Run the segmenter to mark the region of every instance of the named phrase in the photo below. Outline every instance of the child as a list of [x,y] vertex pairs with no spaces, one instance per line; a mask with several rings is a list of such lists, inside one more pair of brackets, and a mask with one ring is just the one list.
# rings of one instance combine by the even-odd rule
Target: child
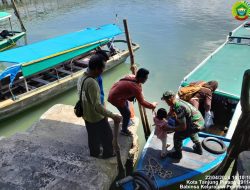
[[[166,150],[171,145],[166,143],[167,141],[167,134],[168,132],[167,127],[169,124],[167,120],[167,111],[163,108],[159,108],[157,112],[153,119],[154,120],[155,130],[155,135],[162,141],[162,145],[161,158],[164,158],[166,155]],[[173,122],[170,124],[171,125]]]

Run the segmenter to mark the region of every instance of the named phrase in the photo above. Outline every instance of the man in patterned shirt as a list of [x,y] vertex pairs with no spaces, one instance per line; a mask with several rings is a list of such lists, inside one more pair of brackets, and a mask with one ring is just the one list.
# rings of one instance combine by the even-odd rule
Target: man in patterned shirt
[[202,149],[201,145],[199,141],[198,131],[202,129],[204,126],[204,120],[201,114],[197,109],[187,102],[175,98],[175,94],[171,91],[166,91],[163,95],[161,99],[165,101],[170,107],[169,116],[175,117],[176,121],[176,123],[175,127],[171,128],[175,133],[174,136],[174,146],[175,150],[174,152],[170,152],[167,156],[178,159],[182,159],[182,144],[183,140],[189,137],[190,137],[194,144],[193,148],[195,153],[202,155]]

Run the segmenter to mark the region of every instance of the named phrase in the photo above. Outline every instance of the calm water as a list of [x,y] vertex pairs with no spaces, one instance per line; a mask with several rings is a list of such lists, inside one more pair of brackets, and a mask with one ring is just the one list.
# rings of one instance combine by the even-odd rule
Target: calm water
[[[235,1],[223,0],[196,1],[188,0],[159,0],[149,1],[133,0],[127,1],[101,0],[55,0],[51,1],[47,0],[34,1],[26,0],[20,10],[26,28],[28,32],[27,39],[28,43],[35,42],[59,35],[79,30],[86,27],[96,26],[114,22],[117,13],[120,26],[122,27],[122,19],[127,18],[129,27],[131,38],[140,44],[141,49],[136,52],[135,59],[137,64],[150,70],[150,74],[148,82],[144,86],[144,94],[147,100],[152,101],[158,101],[160,106],[165,106],[160,100],[162,92],[168,89],[176,89],[185,75],[187,74],[207,56],[225,41],[227,33],[242,23],[235,20],[231,15],[231,7]],[[36,121],[48,108],[57,103],[69,104],[74,105],[77,99],[75,90],[71,90],[47,102],[28,110],[23,113],[4,121],[0,122],[0,136],[9,136],[19,131],[24,131]],[[114,81],[119,79],[123,75],[129,73],[129,59],[128,62],[104,74],[104,82],[106,95]],[[143,144],[143,138],[142,129],[140,129],[139,133]],[[13,26],[17,27],[19,23],[15,22]],[[117,110],[109,105],[109,109]]]

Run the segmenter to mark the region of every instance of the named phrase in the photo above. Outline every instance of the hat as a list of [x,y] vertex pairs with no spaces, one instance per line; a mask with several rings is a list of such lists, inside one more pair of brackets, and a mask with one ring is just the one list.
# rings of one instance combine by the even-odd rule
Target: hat
[[175,93],[172,91],[166,91],[162,94],[164,95],[162,96],[161,100],[165,100],[171,97],[171,96],[175,96]]

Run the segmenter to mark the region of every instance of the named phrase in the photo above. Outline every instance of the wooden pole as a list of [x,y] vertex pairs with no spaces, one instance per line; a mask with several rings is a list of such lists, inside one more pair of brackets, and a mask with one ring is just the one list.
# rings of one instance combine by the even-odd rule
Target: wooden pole
[[144,114],[146,124],[148,132],[147,137],[148,135],[148,138],[151,133],[150,125],[149,124],[147,115],[145,107],[142,106]]
[[[148,122],[146,112],[144,107],[139,104],[139,103],[138,101],[138,105],[140,113],[143,126],[145,138],[147,140],[148,136],[149,138],[150,132],[150,128]],[[134,61],[134,57],[133,50],[131,44],[128,28],[127,24],[127,20],[125,18],[123,21],[125,31],[126,39],[130,55],[130,59],[131,67],[135,65]],[[132,72],[134,71],[133,69]],[[134,72],[133,74],[135,74]]]
[[149,133],[146,126],[145,118],[143,112],[142,106],[138,103],[139,110],[140,114],[143,127],[144,134],[146,141],[148,139],[149,135]]
[[27,93],[29,90],[28,85],[25,77],[24,80],[25,86]]
[[[131,44],[129,33],[127,24],[127,20],[125,18],[123,21],[125,32],[127,43],[130,55],[130,60],[131,66],[134,66],[135,65],[134,61],[134,57],[133,50]],[[134,72],[133,74],[135,74]]]
[[11,0],[13,6],[14,12],[18,19],[20,23],[22,31],[26,32],[26,30],[20,16],[17,8],[14,0]]
[[114,150],[116,153],[118,171],[118,175],[116,179],[116,180],[121,179],[125,177],[126,177],[126,173],[125,168],[122,162],[120,151],[120,149],[118,141],[118,133],[120,126],[119,128],[119,123],[114,122],[114,138],[112,144],[113,142],[113,146]]

